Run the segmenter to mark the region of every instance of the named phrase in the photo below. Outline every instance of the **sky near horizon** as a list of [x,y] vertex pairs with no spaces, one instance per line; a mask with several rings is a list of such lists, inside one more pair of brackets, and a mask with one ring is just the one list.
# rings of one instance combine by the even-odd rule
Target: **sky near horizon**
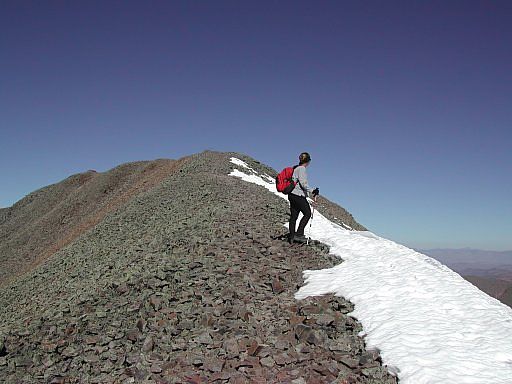
[[0,6],[0,207],[7,207],[34,190],[88,169],[104,171],[125,162],[159,158],[177,158],[207,149],[245,153],[278,170],[295,163],[300,151],[311,152],[310,181],[327,197],[348,209],[358,221],[380,235],[414,248],[453,248],[468,247],[492,250],[512,250],[512,70],[512,1],[454,1],[215,1],[120,1],[3,1]]

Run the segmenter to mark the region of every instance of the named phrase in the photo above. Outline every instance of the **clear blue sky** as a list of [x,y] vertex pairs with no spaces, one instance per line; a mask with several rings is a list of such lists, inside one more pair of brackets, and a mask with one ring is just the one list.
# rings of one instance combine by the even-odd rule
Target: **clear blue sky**
[[158,158],[176,158],[207,149],[244,152],[278,169],[295,162],[300,151],[309,151],[313,159],[309,172],[312,185],[319,186],[322,194],[347,208],[362,223],[376,233],[413,247],[470,247],[497,250],[512,249],[512,2],[508,1],[130,1],[15,1],[0,3],[0,206],[9,206],[33,190],[87,169],[106,170],[124,162]]

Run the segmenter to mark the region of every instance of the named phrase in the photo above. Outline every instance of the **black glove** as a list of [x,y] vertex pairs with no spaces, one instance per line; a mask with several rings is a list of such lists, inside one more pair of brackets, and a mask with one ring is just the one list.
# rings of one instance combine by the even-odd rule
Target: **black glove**
[[319,187],[315,188],[312,192],[313,197],[317,197],[315,196],[319,195],[319,188],[317,188]]

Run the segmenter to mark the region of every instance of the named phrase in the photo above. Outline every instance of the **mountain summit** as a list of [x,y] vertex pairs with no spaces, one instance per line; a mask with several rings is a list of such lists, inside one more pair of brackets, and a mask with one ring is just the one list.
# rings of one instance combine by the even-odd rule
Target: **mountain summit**
[[[395,383],[397,379],[386,372],[377,350],[366,351],[361,325],[350,315],[354,306],[345,299],[331,295],[296,301],[294,295],[303,282],[303,270],[333,267],[339,262],[322,243],[292,247],[278,238],[285,233],[288,209],[284,200],[230,174],[240,168],[232,162],[233,157],[270,180],[277,174],[274,170],[246,156],[233,153],[204,152],[175,161],[163,160],[126,164],[104,173],[89,171],[36,191],[0,213],[0,378],[7,383],[240,383],[255,382],[326,383],[330,382]],[[321,198],[317,208],[344,228],[365,229],[343,208]]]

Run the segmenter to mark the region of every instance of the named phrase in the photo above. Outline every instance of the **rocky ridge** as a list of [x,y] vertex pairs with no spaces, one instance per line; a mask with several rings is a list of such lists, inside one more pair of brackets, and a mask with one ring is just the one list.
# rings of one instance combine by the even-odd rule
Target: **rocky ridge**
[[[0,288],[0,378],[7,383],[364,383],[396,383],[382,365],[377,351],[366,351],[359,323],[349,315],[353,305],[342,298],[330,296],[297,301],[292,297],[302,282],[302,270],[331,267],[341,261],[329,255],[326,247],[318,243],[308,246],[290,246],[278,237],[285,232],[282,224],[288,219],[286,202],[254,185],[227,175],[233,167],[228,158],[233,155],[243,159],[259,172],[275,175],[275,171],[243,155],[205,152],[182,160],[177,169],[153,188],[138,194],[124,206],[109,213],[96,225],[32,270]],[[329,214],[339,217],[339,210]],[[350,225],[358,225],[343,218]]]
[[156,186],[179,166],[174,160],[156,160],[124,164],[104,173],[91,171],[71,176],[61,182],[40,189],[30,194],[12,206],[0,211],[0,280],[0,286],[35,267],[63,247],[71,243],[83,233],[97,224],[109,213],[122,207],[135,196]]

